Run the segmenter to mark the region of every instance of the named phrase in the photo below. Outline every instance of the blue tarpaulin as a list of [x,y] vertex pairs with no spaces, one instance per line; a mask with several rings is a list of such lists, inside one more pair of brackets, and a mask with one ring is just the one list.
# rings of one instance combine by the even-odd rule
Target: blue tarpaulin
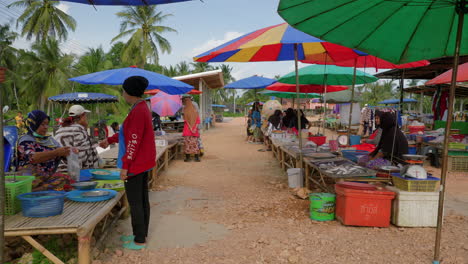
[[64,103],[102,103],[117,102],[118,100],[117,96],[110,95],[99,93],[91,93],[77,92],[75,93],[70,93],[49,97],[48,100],[53,102]]
[[226,106],[225,105],[213,104],[210,106],[215,107],[226,108]]
[[258,76],[254,76],[250,77],[239,80],[240,81],[233,82],[225,86],[225,88],[230,89],[261,89],[265,88],[270,85],[277,82],[277,80]]

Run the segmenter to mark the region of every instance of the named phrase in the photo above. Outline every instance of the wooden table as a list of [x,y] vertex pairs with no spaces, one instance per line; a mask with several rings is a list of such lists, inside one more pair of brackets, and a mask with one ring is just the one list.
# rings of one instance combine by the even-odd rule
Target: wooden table
[[[377,178],[355,177],[345,177],[335,178],[327,176],[325,173],[312,162],[320,160],[308,158],[304,158],[305,180],[305,184],[306,188],[310,189],[312,182],[318,187],[326,192],[334,193],[332,185],[339,181],[346,181],[369,182],[391,182],[391,179],[383,178]],[[342,157],[335,157],[337,158],[323,160],[322,158],[320,161],[330,161],[330,162],[342,160],[347,160]]]
[[[76,234],[78,241],[78,264],[91,264],[91,242],[93,233],[98,223],[104,221],[102,232],[107,233],[110,228],[120,217],[127,209],[124,202],[124,192],[118,192],[114,198],[106,201],[91,203],[82,203],[65,200],[63,213],[60,215],[42,218],[35,218],[23,217],[21,213],[11,216],[5,216],[5,236],[20,236],[55,264],[63,264],[64,262],[59,259],[46,249],[37,241],[31,236],[40,235]],[[111,210],[117,206],[118,214],[111,213]],[[102,238],[106,237],[103,234]]]
[[164,131],[169,132],[167,131],[181,132],[183,131],[184,123],[184,121],[162,121],[161,123],[161,127]]
[[[157,146],[156,155],[156,166],[152,169],[149,180],[149,188],[155,188],[157,184],[156,180],[160,172],[168,168],[170,161],[176,159],[180,150],[179,144],[176,142],[166,146]],[[105,160],[116,160],[118,157],[118,144],[115,144],[116,146],[108,150],[101,153],[100,157]]]

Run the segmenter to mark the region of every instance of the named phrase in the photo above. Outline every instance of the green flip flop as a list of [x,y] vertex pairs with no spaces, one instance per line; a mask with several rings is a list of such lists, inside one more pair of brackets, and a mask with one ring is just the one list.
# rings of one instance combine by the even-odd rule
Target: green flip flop
[[128,236],[123,235],[120,237],[120,241],[126,242],[131,241],[133,241],[135,237],[134,235],[126,235]]
[[146,244],[144,245],[139,245],[135,244],[135,243],[133,240],[132,242],[123,244],[123,247],[127,249],[136,250],[142,250],[142,249],[146,248]]

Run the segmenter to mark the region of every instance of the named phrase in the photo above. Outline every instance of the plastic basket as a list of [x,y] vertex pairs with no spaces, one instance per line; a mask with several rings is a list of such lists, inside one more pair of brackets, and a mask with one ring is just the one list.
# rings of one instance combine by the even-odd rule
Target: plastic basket
[[448,171],[453,172],[468,172],[468,156],[448,156]]
[[361,156],[365,156],[369,154],[370,152],[362,150],[342,150],[343,157],[348,159],[356,163],[358,162],[358,160]]
[[16,182],[7,182],[15,177],[12,176],[5,176],[6,181],[5,186],[5,215],[13,215],[21,211],[21,201],[16,197],[20,194],[31,192],[32,187],[32,183],[35,178],[34,176],[16,176]]
[[53,191],[42,191],[36,192],[25,193],[18,196],[18,199],[21,200],[21,204],[23,216],[28,217],[47,217],[62,214],[64,205],[65,192]]
[[438,184],[440,180],[439,178],[433,177],[428,176],[427,179],[413,179],[405,178],[399,175],[399,173],[392,173],[393,185],[394,183],[395,187],[399,189],[404,191],[415,192],[432,192],[436,191]]

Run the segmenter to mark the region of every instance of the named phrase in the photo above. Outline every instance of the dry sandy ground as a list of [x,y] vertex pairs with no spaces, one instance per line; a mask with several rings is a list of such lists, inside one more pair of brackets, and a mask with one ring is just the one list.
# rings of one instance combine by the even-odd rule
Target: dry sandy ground
[[[263,146],[245,143],[243,119],[235,119],[230,122],[220,124],[203,135],[206,153],[201,163],[176,161],[171,164],[169,170],[163,173],[158,190],[151,193],[152,215],[148,249],[138,252],[123,250],[117,237],[121,234],[129,232],[129,220],[121,221],[115,233],[109,238],[107,248],[96,256],[94,263],[317,263],[399,263],[403,264],[432,263],[435,228],[400,228],[392,226],[388,228],[347,227],[337,222],[315,222],[308,218],[308,201],[296,199],[287,187],[287,179],[270,152],[258,152]],[[468,185],[468,175],[449,177],[448,198],[450,206],[445,221],[442,246],[443,264],[457,264],[468,263],[468,235],[467,196],[462,195]]]

